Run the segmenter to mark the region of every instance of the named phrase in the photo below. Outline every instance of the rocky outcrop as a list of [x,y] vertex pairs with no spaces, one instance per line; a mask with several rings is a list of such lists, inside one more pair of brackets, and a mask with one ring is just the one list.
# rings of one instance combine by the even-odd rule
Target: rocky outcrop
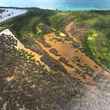
[[7,29],[3,30],[1,33],[0,31],[1,38],[3,34],[4,35],[5,35],[11,38],[11,39],[15,39],[16,41],[16,46],[14,46],[18,49],[24,49],[24,46],[15,36],[9,29]]

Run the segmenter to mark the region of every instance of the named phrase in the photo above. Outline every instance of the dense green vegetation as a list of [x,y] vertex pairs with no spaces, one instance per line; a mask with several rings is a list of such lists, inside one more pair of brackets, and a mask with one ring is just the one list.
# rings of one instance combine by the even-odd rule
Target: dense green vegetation
[[[35,37],[37,36],[38,38],[39,34],[42,35],[46,32],[49,31],[48,25],[50,25],[48,21],[48,17],[55,13],[54,11],[47,10],[33,9],[29,9],[29,11],[25,14],[18,17],[16,17],[7,21],[2,23],[1,25],[2,27],[6,27],[10,28],[14,33],[15,31],[16,36],[20,38],[22,38],[26,36],[31,36]],[[43,30],[42,28],[43,26]]]
[[70,12],[64,13],[60,15],[61,14],[58,14],[52,17],[52,20],[55,21],[53,24],[57,29],[62,30],[60,29],[64,30],[64,26],[71,21],[77,22],[76,23],[79,27],[83,25],[83,26],[85,25],[87,29],[88,27],[86,34],[84,35],[85,39],[83,43],[85,51],[86,55],[87,54],[98,63],[105,67],[110,68],[110,11],[92,11],[88,12]]
[[109,60],[110,54],[110,15],[110,11],[92,11],[72,12],[70,11],[66,12],[49,10],[45,10],[33,8],[29,8],[27,13],[18,17],[14,18],[2,23],[0,26],[1,26],[1,29],[7,28],[7,27],[11,29],[18,38],[24,43],[29,44],[31,43],[27,42],[29,43],[25,43],[30,39],[41,37],[46,33],[51,32],[56,32],[56,33],[58,36],[59,32],[64,32],[65,24],[66,26],[69,22],[74,21],[77,25],[79,27],[83,25],[85,25],[87,28],[87,33],[83,36],[85,36],[85,39],[83,43],[84,45],[85,52],[98,63],[100,64],[104,64],[106,67],[110,68],[110,58]]
[[10,28],[15,34],[17,37],[21,39],[26,37],[29,36],[36,37],[40,37],[44,35],[45,33],[54,31],[55,32],[64,31],[64,27],[67,21],[69,21],[68,18],[70,15],[70,13],[66,12],[57,11],[51,10],[46,10],[35,8],[26,9],[29,11],[26,14],[16,17],[2,23],[0,24],[1,28],[6,27],[6,28]]
[[102,14],[98,13],[98,14],[96,13],[94,17],[92,15],[92,19],[87,18],[85,22],[85,20],[82,21],[88,24],[90,28],[89,27],[88,31],[85,36],[84,47],[86,51],[84,51],[98,63],[104,65],[108,68],[110,68],[110,13],[105,14],[101,13]]

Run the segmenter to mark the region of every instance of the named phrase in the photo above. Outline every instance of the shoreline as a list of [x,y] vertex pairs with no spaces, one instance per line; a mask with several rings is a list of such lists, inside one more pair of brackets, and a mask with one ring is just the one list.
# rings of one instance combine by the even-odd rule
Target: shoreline
[[81,12],[85,11],[89,12],[87,11],[110,11],[110,9],[104,9],[90,8],[85,8],[79,9],[81,8],[76,8],[66,9],[68,8],[62,9],[64,8],[60,9],[55,8],[57,9],[52,8],[54,9],[47,8],[33,7],[10,7],[0,6],[0,8],[13,9],[35,9],[48,10],[59,11],[63,11],[68,12],[69,11],[73,12],[77,11],[81,11]]
[[[18,9],[16,10],[13,8],[14,9],[10,8],[0,8],[1,9],[5,9],[5,11],[1,14],[0,15],[1,19],[0,17],[0,23],[5,22],[7,20],[18,16],[21,15],[25,14],[27,11],[26,9],[21,10],[23,9]],[[7,11],[8,9],[8,13]]]

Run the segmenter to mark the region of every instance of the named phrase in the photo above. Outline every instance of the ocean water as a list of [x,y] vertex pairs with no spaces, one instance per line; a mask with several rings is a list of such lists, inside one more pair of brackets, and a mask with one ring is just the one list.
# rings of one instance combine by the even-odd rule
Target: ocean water
[[37,7],[49,9],[53,9],[66,10],[87,10],[94,9],[105,10],[109,10],[110,8],[110,0],[0,0],[0,6],[16,7]]
[[67,0],[69,1],[65,0],[62,0],[62,2],[58,4],[57,2],[57,8],[63,10],[94,10],[92,9],[101,10],[109,10],[110,8],[110,0]]

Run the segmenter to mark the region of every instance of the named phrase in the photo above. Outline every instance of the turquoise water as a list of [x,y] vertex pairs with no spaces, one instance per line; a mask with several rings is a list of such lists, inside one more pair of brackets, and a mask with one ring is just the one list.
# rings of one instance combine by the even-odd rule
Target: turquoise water
[[101,9],[99,10],[103,9],[105,10],[110,9],[110,0],[0,0],[0,6],[20,7],[37,7],[44,8],[53,9],[68,10],[84,10],[97,9]]
[[94,9],[101,10],[109,10],[110,8],[110,0],[71,0],[65,1],[67,0],[61,0],[64,1],[60,3],[62,4],[57,4],[58,9],[65,10],[90,10]]

